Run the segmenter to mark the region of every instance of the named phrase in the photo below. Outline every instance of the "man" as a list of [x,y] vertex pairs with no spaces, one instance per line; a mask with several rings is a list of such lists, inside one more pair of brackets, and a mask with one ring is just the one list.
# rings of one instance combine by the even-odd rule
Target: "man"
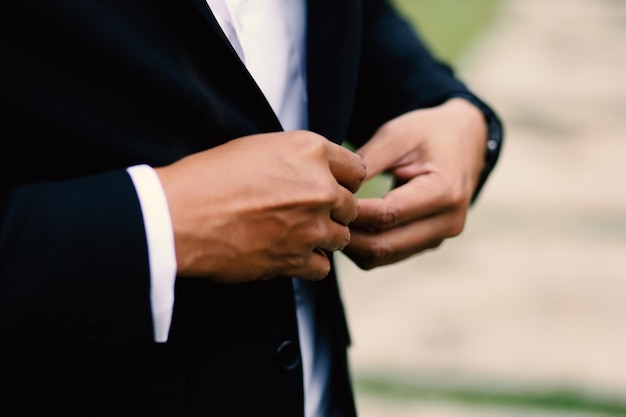
[[[495,163],[501,138],[500,124],[491,110],[436,60],[385,0],[329,0],[323,1],[245,0],[93,0],[58,2],[34,1],[5,4],[2,40],[2,118],[10,151],[4,152],[0,246],[2,363],[3,405],[19,414],[72,415],[355,416],[346,357],[349,338],[332,263],[332,251],[343,250],[356,264],[367,269],[401,260],[437,246],[462,230],[467,210]],[[385,170],[398,178],[397,186],[382,199],[357,200],[354,194],[364,181]],[[340,145],[345,140],[358,148],[355,153]]]

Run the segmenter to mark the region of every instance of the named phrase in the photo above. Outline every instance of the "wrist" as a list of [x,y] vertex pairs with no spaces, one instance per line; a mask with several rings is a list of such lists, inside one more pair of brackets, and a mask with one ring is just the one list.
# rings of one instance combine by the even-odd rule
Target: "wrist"
[[486,103],[469,93],[457,93],[448,101],[459,100],[464,100],[468,103],[476,108],[482,115],[482,119],[486,129],[486,137],[484,161],[478,182],[472,198],[473,203],[485,184],[487,179],[498,161],[504,137],[504,133],[503,126],[499,118],[496,114]]

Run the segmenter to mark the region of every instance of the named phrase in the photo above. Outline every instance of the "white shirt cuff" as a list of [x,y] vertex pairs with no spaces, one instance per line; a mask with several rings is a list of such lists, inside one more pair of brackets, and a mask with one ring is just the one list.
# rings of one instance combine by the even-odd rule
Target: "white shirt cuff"
[[153,168],[147,165],[137,165],[127,169],[136,189],[142,210],[148,248],[151,285],[150,295],[152,312],[155,342],[167,342],[173,312],[174,296],[174,289],[177,267],[176,262],[173,229],[168,204],[160,181]]

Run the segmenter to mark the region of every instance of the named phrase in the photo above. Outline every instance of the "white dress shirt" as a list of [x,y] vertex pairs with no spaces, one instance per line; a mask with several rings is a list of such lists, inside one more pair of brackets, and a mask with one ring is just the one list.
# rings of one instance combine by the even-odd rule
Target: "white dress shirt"
[[[306,4],[304,0],[206,0],[209,6],[233,48],[256,82],[279,119],[284,130],[308,129],[306,87],[306,61],[305,48]],[[157,342],[166,342],[173,312],[176,265],[173,232],[166,199],[157,176],[149,166],[143,165],[129,168],[128,171],[136,186],[143,213],[148,245],[151,279],[151,297],[155,336]],[[293,278],[303,368],[305,408],[305,417],[324,417],[327,413],[328,397],[325,391],[330,377],[329,360],[329,347],[314,343],[314,305],[310,289],[311,283]]]

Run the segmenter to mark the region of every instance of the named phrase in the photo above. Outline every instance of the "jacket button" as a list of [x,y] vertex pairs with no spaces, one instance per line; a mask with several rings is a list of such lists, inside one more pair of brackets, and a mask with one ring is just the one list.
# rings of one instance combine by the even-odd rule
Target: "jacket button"
[[278,347],[276,351],[276,360],[279,367],[283,370],[287,371],[291,371],[295,369],[299,366],[300,362],[300,354],[299,349],[296,343],[290,340],[286,340],[281,343]]

